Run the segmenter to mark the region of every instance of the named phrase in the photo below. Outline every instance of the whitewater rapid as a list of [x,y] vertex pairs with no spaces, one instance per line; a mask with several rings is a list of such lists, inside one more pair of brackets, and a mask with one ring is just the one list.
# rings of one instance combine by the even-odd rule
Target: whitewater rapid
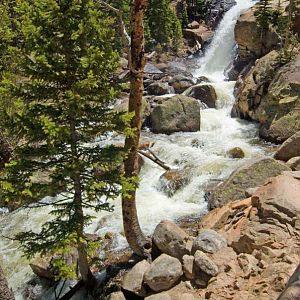
[[[176,220],[188,216],[199,216],[206,212],[205,192],[208,182],[224,179],[235,169],[249,159],[264,156],[264,149],[257,145],[257,129],[256,125],[230,117],[230,110],[235,100],[233,94],[234,82],[225,81],[224,70],[231,61],[235,44],[234,39],[234,27],[237,19],[242,11],[252,6],[256,2],[249,0],[237,0],[237,5],[226,13],[217,30],[214,38],[204,57],[200,58],[197,63],[198,67],[193,70],[195,77],[204,75],[210,79],[216,90],[218,98],[217,109],[206,109],[201,111],[201,126],[200,131],[192,133],[176,133],[169,136],[161,134],[155,135],[146,131],[142,133],[142,141],[154,141],[153,151],[161,159],[174,168],[190,168],[192,173],[192,180],[187,185],[170,197],[160,190],[160,177],[165,171],[147,159],[140,173],[141,179],[137,195],[138,202],[137,204],[138,214],[142,229],[148,236],[152,233],[156,225],[163,219]],[[26,259],[22,257],[22,253],[18,248],[18,243],[0,237],[0,262],[14,291],[20,291],[26,281],[32,277],[32,273]],[[38,230],[49,217],[47,208],[31,210],[19,210],[8,215],[0,216],[0,230],[3,236],[12,236],[18,232],[31,229]],[[96,215],[94,221],[85,231],[102,235],[109,231],[115,235],[114,247],[118,250],[127,246],[122,229],[121,200],[114,201],[115,209],[113,213],[103,212]],[[234,147],[241,147],[247,156],[239,161],[226,156],[227,151]],[[23,299],[21,294],[17,292],[16,299]],[[115,142],[120,137],[110,137]]]

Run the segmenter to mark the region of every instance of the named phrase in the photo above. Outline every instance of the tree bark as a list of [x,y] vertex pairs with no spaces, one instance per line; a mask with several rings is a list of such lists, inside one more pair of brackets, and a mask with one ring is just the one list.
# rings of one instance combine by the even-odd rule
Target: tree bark
[[3,300],[13,300],[15,299],[13,293],[9,287],[6,279],[3,273],[1,266],[0,267],[0,299]]
[[[144,31],[143,20],[147,2],[146,0],[134,0],[132,5],[131,16],[131,49],[130,53],[131,57],[131,66],[130,71],[131,79],[130,86],[129,107],[128,111],[135,114],[134,115],[131,121],[131,127],[134,131],[134,135],[126,138],[125,143],[125,148],[128,152],[128,155],[124,162],[125,177],[130,180],[138,175],[138,151],[141,128],[141,110],[143,91],[143,79],[145,62],[144,43]],[[127,240],[134,253],[143,257],[149,257],[149,250],[151,247],[151,243],[144,235],[140,227],[137,214],[136,203],[136,187],[122,195],[122,207],[124,231]]]
[[[74,191],[74,210],[75,216],[78,220],[76,224],[77,228],[75,228],[77,237],[78,264],[79,270],[83,281],[85,285],[88,289],[93,289],[96,284],[96,280],[89,267],[88,260],[87,250],[87,246],[86,242],[84,238],[84,214],[82,206],[82,187],[81,180],[80,171],[75,170],[73,175]],[[79,166],[77,144],[77,135],[75,121],[71,116],[70,120],[71,138],[71,149],[73,160],[73,166]]]

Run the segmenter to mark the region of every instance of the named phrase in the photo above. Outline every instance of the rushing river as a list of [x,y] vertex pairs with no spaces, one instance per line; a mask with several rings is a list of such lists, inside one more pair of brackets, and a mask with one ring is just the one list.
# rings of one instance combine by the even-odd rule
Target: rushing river
[[[152,149],[161,159],[174,168],[191,168],[192,178],[188,184],[169,198],[159,187],[159,178],[165,171],[150,161],[146,161],[141,172],[141,180],[137,195],[138,201],[138,214],[142,228],[146,234],[151,234],[158,223],[164,219],[174,220],[188,216],[197,216],[203,214],[206,209],[206,203],[204,197],[206,187],[209,182],[226,178],[233,170],[251,158],[263,156],[265,151],[257,145],[257,129],[255,125],[230,117],[230,111],[234,101],[233,91],[234,82],[225,81],[224,70],[231,61],[235,44],[234,39],[234,27],[237,19],[242,11],[252,6],[256,2],[249,0],[237,0],[237,5],[226,13],[217,30],[214,38],[204,57],[200,58],[197,63],[198,67],[193,70],[195,78],[204,75],[212,81],[218,96],[217,109],[206,109],[201,111],[201,130],[194,133],[177,133],[169,136],[160,134],[157,135],[144,131],[141,139],[155,142]],[[28,262],[22,255],[16,243],[8,239],[0,238],[0,262],[4,269],[10,285],[17,293],[17,299],[23,299],[19,292],[32,275]],[[19,210],[7,215],[0,216],[0,228],[3,236],[12,236],[18,232],[31,229],[37,230],[49,217],[48,210],[43,208],[34,210]],[[120,201],[115,201],[115,211],[111,213],[99,213],[86,231],[103,235],[107,232],[112,232],[116,235],[115,248],[121,248],[126,247],[126,242],[122,232],[122,225]],[[247,156],[242,160],[230,159],[225,152],[234,147],[241,147]]]

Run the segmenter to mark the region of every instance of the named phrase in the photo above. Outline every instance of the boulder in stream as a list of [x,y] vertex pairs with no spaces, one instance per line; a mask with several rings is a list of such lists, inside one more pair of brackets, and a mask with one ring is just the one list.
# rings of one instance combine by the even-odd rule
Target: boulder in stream
[[199,100],[203,103],[209,108],[216,108],[217,95],[214,87],[210,84],[199,84],[194,86],[193,86],[186,90],[183,94],[187,96],[192,97]]
[[182,131],[185,132],[194,132],[200,130],[200,104],[196,99],[182,95],[178,95],[168,98],[161,98],[160,100],[154,108],[150,116],[151,120],[152,128],[152,132],[157,133],[162,133],[169,134]]

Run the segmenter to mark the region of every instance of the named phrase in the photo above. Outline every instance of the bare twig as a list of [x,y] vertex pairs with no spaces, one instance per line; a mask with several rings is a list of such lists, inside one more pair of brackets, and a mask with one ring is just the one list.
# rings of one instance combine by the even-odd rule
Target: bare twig
[[[161,160],[150,150],[149,149],[146,151],[138,150],[138,153],[144,156],[160,166],[161,167],[167,171],[171,170],[172,169],[168,166]],[[150,153],[147,153],[148,152]]]

